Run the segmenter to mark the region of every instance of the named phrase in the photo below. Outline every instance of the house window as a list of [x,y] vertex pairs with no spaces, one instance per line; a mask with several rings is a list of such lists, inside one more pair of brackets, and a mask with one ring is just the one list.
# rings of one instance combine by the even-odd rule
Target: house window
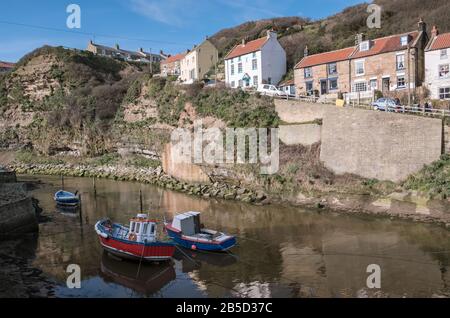
[[364,75],[365,73],[364,61],[356,61],[355,64],[356,75]]
[[440,65],[439,68],[439,77],[442,78],[448,77],[449,71],[449,64],[444,64],[446,65]]
[[402,36],[401,39],[401,46],[406,46],[408,43],[408,38],[410,38],[406,35],[407,36]]
[[306,91],[309,96],[312,93],[313,89],[313,82],[311,81],[307,82],[306,83]]
[[354,92],[362,92],[367,91],[367,83],[365,82],[357,82],[359,83],[355,83],[353,88]]
[[243,72],[243,67],[242,63],[239,63],[238,66],[238,72],[239,74]]
[[405,88],[406,86],[405,76],[399,76],[397,79],[397,88]]
[[405,55],[403,54],[399,55],[397,55],[396,58],[396,62],[397,70],[401,70],[405,69]]
[[442,99],[450,99],[450,87],[446,87],[444,88],[440,88],[439,91],[439,98]]
[[234,64],[231,64],[231,75],[234,75],[235,73],[235,69]]
[[312,69],[310,66],[309,68],[305,68],[304,71],[304,77],[307,78],[311,78],[312,76]]
[[371,81],[370,79],[370,85],[369,83],[371,90],[376,90],[377,88],[377,81],[376,79],[372,79]]
[[370,47],[370,43],[369,41],[365,41],[361,43],[360,44],[360,51],[368,51]]
[[258,65],[257,60],[258,59],[253,59],[252,62],[252,70],[257,70]]
[[235,81],[231,81],[231,87],[234,88],[235,86]]
[[328,74],[331,75],[336,75],[337,73],[337,64],[335,63],[330,63],[332,64],[328,64]]
[[272,80],[270,76],[268,79],[268,84],[272,84]]
[[338,79],[336,78],[332,78],[334,79],[329,79],[329,88],[330,90],[334,90],[338,89]]
[[243,80],[239,80],[238,85],[239,87],[243,87]]
[[447,49],[443,49],[440,51],[440,55],[441,59],[447,59],[448,57],[447,53]]
[[256,86],[258,85],[258,76],[254,76],[253,79],[253,85]]
[[252,55],[253,58],[256,58],[256,53],[255,51]]

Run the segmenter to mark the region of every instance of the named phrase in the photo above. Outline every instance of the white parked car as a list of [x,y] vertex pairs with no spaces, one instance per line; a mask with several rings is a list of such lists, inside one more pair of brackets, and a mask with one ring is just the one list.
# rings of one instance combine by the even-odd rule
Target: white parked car
[[258,87],[257,91],[263,95],[274,96],[287,97],[287,93],[283,91],[278,89],[276,86],[268,84],[263,84],[259,86]]

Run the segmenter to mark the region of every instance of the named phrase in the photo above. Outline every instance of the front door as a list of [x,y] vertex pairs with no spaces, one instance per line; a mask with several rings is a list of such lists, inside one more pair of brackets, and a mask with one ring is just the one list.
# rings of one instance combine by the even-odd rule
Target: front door
[[327,80],[321,80],[321,85],[320,83],[321,91],[321,95],[327,94]]
[[390,90],[390,79],[388,78],[383,78],[382,83],[382,92],[385,93],[389,92]]

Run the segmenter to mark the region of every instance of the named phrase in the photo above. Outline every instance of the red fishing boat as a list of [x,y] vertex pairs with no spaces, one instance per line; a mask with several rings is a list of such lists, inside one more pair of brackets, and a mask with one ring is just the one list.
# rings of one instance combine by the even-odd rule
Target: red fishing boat
[[121,258],[125,258],[134,260],[151,261],[162,261],[169,260],[173,255],[175,251],[175,244],[171,242],[157,240],[157,222],[148,218],[147,214],[138,214],[137,217],[131,218],[129,227],[119,224],[113,223],[108,219],[98,221],[95,225],[95,229],[99,237],[102,247],[108,252]]

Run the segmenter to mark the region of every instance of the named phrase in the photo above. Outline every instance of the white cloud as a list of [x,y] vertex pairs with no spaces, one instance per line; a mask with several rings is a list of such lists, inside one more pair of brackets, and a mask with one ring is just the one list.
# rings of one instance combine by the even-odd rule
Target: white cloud
[[192,12],[190,8],[193,4],[193,1],[179,0],[130,0],[131,9],[135,12],[151,19],[152,20],[173,26],[183,26],[187,18],[187,13]]

